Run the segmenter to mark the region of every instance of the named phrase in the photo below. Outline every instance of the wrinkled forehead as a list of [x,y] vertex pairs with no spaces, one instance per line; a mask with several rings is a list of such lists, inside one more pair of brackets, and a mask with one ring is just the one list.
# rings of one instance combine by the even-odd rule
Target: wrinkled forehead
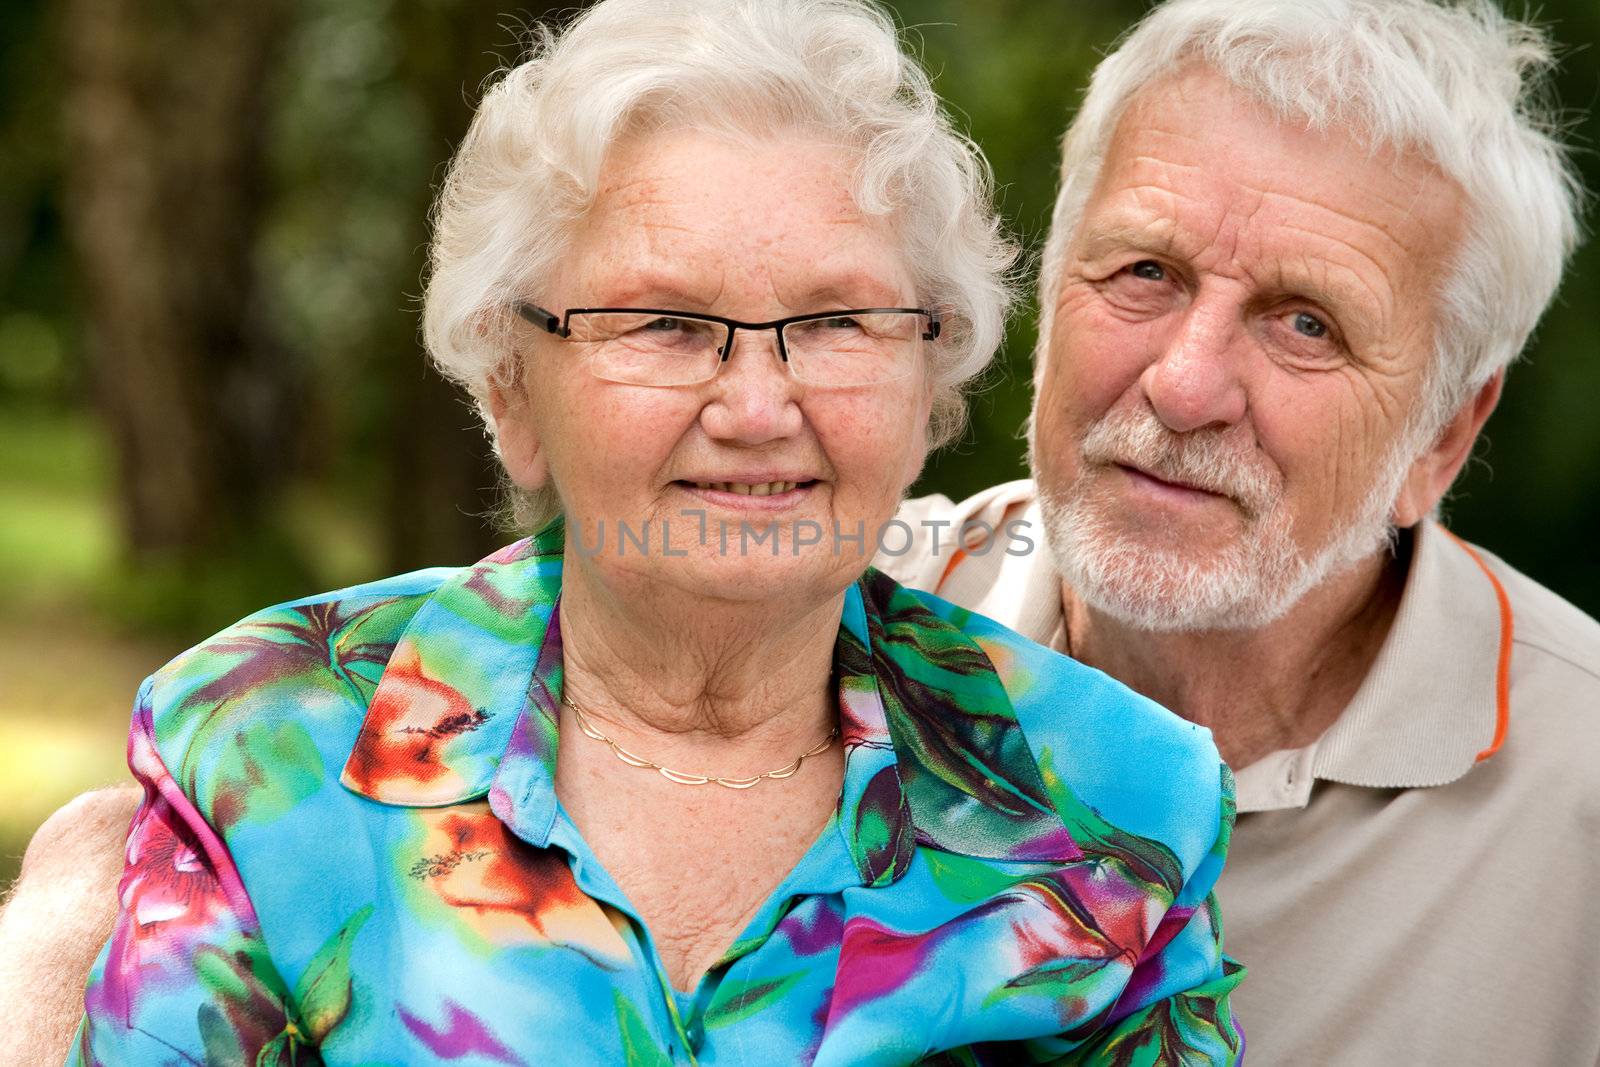
[[1075,254],[1088,258],[1118,244],[1192,261],[1231,261],[1240,266],[1316,273],[1327,268],[1349,276],[1357,298],[1363,286],[1387,285],[1396,299],[1413,289],[1436,285],[1442,268],[1453,259],[1464,226],[1465,200],[1458,186],[1421,154],[1371,144],[1347,128],[1312,129],[1303,121],[1282,118],[1208,68],[1193,67],[1141,89],[1119,120],[1074,239]]

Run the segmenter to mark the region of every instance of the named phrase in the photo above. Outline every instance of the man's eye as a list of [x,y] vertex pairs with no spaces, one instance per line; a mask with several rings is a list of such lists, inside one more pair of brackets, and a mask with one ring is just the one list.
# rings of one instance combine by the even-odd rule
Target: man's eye
[[1154,260],[1143,260],[1137,262],[1131,267],[1131,271],[1135,276],[1145,280],[1160,281],[1165,280],[1166,276],[1164,268]]
[[1318,318],[1306,312],[1297,312],[1292,321],[1295,331],[1307,337],[1320,339],[1326,336],[1330,332],[1328,326]]

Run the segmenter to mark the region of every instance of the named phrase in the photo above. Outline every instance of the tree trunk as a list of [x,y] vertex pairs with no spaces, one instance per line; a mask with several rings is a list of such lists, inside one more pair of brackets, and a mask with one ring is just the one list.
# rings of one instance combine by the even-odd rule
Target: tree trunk
[[96,390],[114,447],[117,496],[131,563],[195,563],[250,527],[277,481],[290,436],[286,374],[256,321],[256,275],[252,258],[263,201],[262,159],[269,70],[283,28],[284,0],[154,3],[141,0],[69,0],[63,21],[68,77],[65,105],[67,217],[78,261]]
[[[486,519],[496,506],[498,470],[475,412],[463,394],[430,369],[424,373],[416,365],[426,358],[418,346],[415,320],[396,316],[396,326],[384,349],[413,353],[415,362],[393,361],[389,467],[388,520],[390,563],[397,569],[433,564],[473,562],[505,537]],[[474,0],[459,4],[407,4],[398,9],[397,18],[401,47],[400,76],[416,94],[428,124],[428,142],[437,146],[441,163],[431,177],[442,178],[444,156],[459,144],[468,127],[483,82],[498,66],[517,59],[504,16],[504,5],[494,0]],[[427,175],[418,175],[414,212],[417,258],[396,278],[395,292],[416,292],[424,264],[427,213],[435,190]],[[574,9],[571,1],[519,4],[521,16],[531,20]],[[503,45],[504,56],[490,50]]]

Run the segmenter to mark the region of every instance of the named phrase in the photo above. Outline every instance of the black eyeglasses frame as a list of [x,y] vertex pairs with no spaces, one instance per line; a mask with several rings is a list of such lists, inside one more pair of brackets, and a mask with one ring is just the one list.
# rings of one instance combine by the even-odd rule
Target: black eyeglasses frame
[[576,314],[616,314],[631,313],[716,323],[728,328],[727,340],[719,353],[719,363],[726,363],[730,356],[736,332],[741,329],[749,331],[773,330],[777,338],[780,358],[786,365],[789,361],[783,337],[783,328],[797,323],[866,314],[918,314],[928,319],[928,326],[921,336],[923,340],[937,340],[941,333],[941,323],[932,311],[922,308],[888,307],[842,309],[811,313],[756,323],[714,315],[656,308],[616,307],[568,308],[560,317],[537,305],[524,301],[515,305],[518,316],[562,339],[570,337],[570,317]]

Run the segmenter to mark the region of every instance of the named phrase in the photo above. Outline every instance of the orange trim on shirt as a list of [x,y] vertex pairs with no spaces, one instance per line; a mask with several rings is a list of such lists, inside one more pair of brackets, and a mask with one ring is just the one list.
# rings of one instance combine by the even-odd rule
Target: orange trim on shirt
[[967,557],[967,551],[963,548],[958,548],[953,554],[942,573],[935,591],[942,587],[949,578],[958,564]]
[[1498,658],[1496,689],[1497,710],[1495,731],[1491,744],[1475,756],[1475,762],[1481,762],[1493,756],[1502,746],[1507,736],[1510,710],[1510,671],[1514,632],[1514,618],[1508,596],[1502,584],[1473,547],[1449,530],[1444,531],[1464,549],[1489,580],[1497,598],[1500,617],[1500,642]]

